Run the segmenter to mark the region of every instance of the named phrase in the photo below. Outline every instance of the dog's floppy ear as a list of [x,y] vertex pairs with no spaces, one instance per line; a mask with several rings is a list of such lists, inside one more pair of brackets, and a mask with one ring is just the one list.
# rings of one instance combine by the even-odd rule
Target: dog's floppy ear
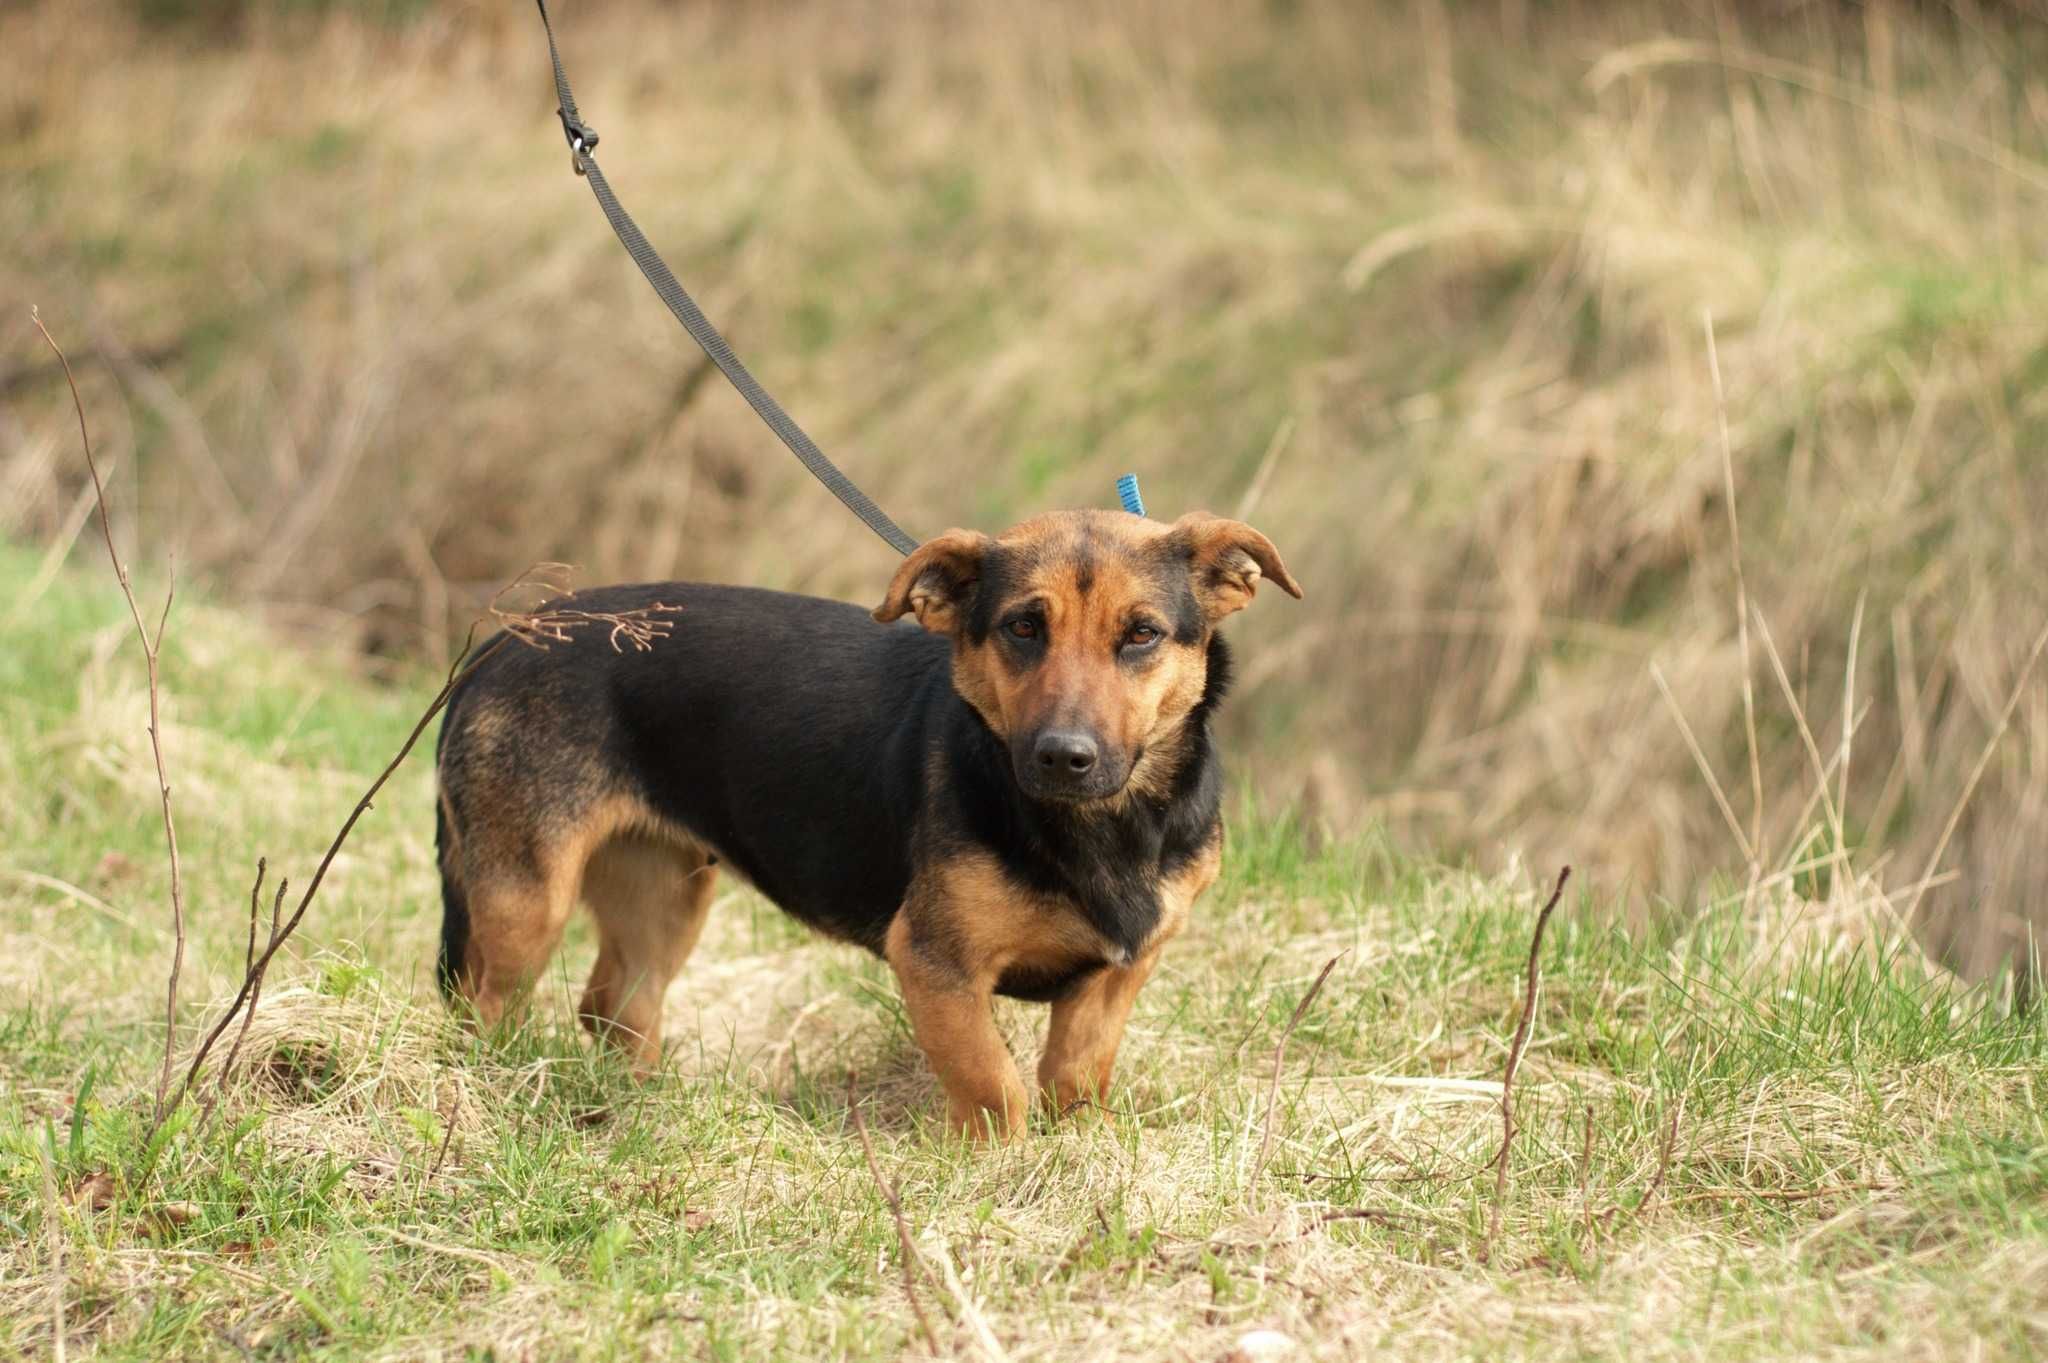
[[1194,511],[1173,522],[1172,533],[1190,547],[1190,571],[1196,596],[1211,623],[1246,606],[1253,598],[1257,581],[1265,576],[1298,600],[1304,593],[1285,566],[1274,544],[1263,534],[1243,522]]
[[955,633],[962,619],[964,608],[981,573],[982,562],[993,542],[986,534],[954,528],[922,544],[909,555],[894,576],[881,605],[872,612],[875,619],[886,624],[912,612],[924,629],[941,634]]

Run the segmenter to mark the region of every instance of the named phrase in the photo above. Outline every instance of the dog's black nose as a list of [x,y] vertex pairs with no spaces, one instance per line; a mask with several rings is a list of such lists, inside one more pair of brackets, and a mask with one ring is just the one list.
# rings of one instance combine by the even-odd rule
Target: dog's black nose
[[1076,731],[1049,731],[1038,736],[1034,748],[1034,760],[1049,776],[1070,778],[1084,775],[1096,765],[1099,755],[1098,743],[1087,734]]

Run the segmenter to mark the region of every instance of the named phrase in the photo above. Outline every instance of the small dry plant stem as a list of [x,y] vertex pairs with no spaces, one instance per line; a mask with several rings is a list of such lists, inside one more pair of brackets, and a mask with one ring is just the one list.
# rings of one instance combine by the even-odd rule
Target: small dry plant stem
[[52,1357],[56,1363],[65,1363],[67,1352],[65,1309],[65,1284],[63,1258],[64,1245],[61,1218],[61,1204],[52,1154],[46,1146],[39,1145],[46,1224],[50,1259],[49,1268],[53,1338]]
[[461,1108],[461,1084],[457,1081],[451,1084],[446,1101],[441,1106],[441,1116],[443,1124],[443,1135],[428,1175],[428,1182],[438,1176],[448,1154]]
[[622,612],[595,612],[568,605],[552,605],[530,613],[507,608],[501,604],[508,595],[523,588],[539,588],[558,597],[566,595],[571,568],[566,564],[547,562],[533,565],[497,593],[487,612],[506,634],[529,646],[545,651],[551,644],[572,642],[574,631],[584,625],[602,625],[608,629],[610,647],[621,653],[626,645],[638,652],[649,652],[657,641],[670,636],[674,622],[663,617],[679,613],[682,607],[660,602]]
[[[288,920],[279,922],[288,882],[281,877],[272,904],[270,928],[263,951],[255,950],[261,891],[268,860],[260,858],[252,895],[244,977],[233,1001],[204,1035],[173,1095],[179,984],[187,949],[181,861],[161,740],[159,654],[174,590],[168,590],[154,634],[147,625],[115,543],[104,488],[92,450],[83,403],[66,355],[32,309],[32,320],[63,368],[73,400],[104,541],[147,661],[149,730],[168,852],[174,947],[167,987],[164,1054],[149,1133],[152,1137],[192,1090],[210,1053],[238,1015],[243,1021],[222,1071],[223,1083],[246,1037],[264,978],[273,959],[304,919],[330,867],[358,823],[464,678],[513,639],[540,648],[571,642],[577,629],[594,625],[607,628],[612,649],[646,651],[670,633],[677,606],[659,602],[622,612],[586,612],[569,601],[551,601],[532,611],[509,610],[499,605],[507,591],[535,582],[536,570],[530,569],[494,599],[486,615],[501,625],[502,633],[480,649],[472,650],[483,617],[473,624],[437,695],[420,715],[401,747],[367,788],[333,838]],[[210,1117],[219,1097],[218,1084],[201,1117]]]
[[871,1175],[893,1219],[899,1242],[905,1291],[932,1354],[936,1357],[943,1353],[938,1336],[924,1308],[916,1287],[916,1265],[920,1262],[898,1194],[882,1172],[855,1092],[854,1077],[848,1076],[848,1109]]
[[[1632,1209],[1626,1208],[1618,1201],[1608,1207],[1598,1220],[1598,1226],[1603,1233],[1611,1230],[1625,1212],[1632,1218],[1639,1218],[1648,1210],[1666,1184],[1675,1149],[1678,1133],[1684,1110],[1684,1100],[1682,1096],[1666,1124],[1657,1167],[1643,1195]],[[1674,1201],[1681,1202],[1694,1200],[1690,1198],[1681,1198]],[[1594,1225],[1589,1213],[1588,1228]]]
[[1267,1098],[1261,1147],[1246,1184],[1248,1190],[1256,1187],[1270,1156],[1275,1134],[1275,1116],[1285,1054],[1289,1040],[1336,965],[1347,952],[1341,952],[1326,961],[1316,978],[1297,1004],[1277,1044]]
[[1659,1164],[1652,1181],[1635,1210],[1638,1217],[1651,1206],[1664,1186],[1669,1172],[1684,1108],[1683,1097],[1670,1117],[1660,1152]]
[[127,570],[116,548],[104,488],[92,448],[84,409],[68,359],[32,307],[30,318],[63,368],[76,413],[86,464],[92,480],[99,523],[107,551],[144,652],[147,671],[149,717],[148,730],[159,793],[168,855],[174,946],[167,987],[164,1055],[157,1085],[153,1126],[160,1126],[168,1112],[167,1101],[175,1057],[178,992],[186,948],[181,862],[172,807],[172,793],[161,743],[159,653],[175,589],[174,581],[168,586],[154,636],[141,613]]
[[[207,1098],[198,1125],[205,1127],[226,1090],[227,1082],[247,1036],[260,1000],[261,977],[251,991],[247,1008],[243,1010],[241,1026],[219,1071],[213,1089]],[[259,857],[257,871],[250,895],[250,912],[248,938],[245,950],[245,980],[255,971],[257,929],[260,915],[261,893],[267,869],[267,858]],[[273,895],[267,942],[275,942],[279,934],[282,903],[288,889],[288,880],[281,877]]]
[[[223,1068],[223,1080],[238,1051],[270,964],[304,919],[330,867],[357,824],[464,680],[505,646],[515,641],[540,649],[573,641],[576,629],[593,623],[609,628],[609,645],[616,651],[647,651],[673,628],[665,616],[678,612],[681,607],[659,602],[620,613],[595,613],[549,602],[530,612],[502,607],[504,595],[535,580],[532,568],[495,596],[484,616],[473,622],[436,695],[419,716],[400,748],[366,789],[332,839],[288,921],[277,923],[287,884],[281,880],[273,903],[271,928],[265,948],[249,962],[237,994],[194,1051],[176,1097],[181,1101],[194,1088],[206,1060],[228,1027],[240,1014],[244,1024]],[[486,617],[497,621],[503,632],[478,649],[474,640]],[[260,861],[257,889],[252,889],[252,902],[261,885],[262,867]]]
[[413,750],[422,734],[444,707],[453,691],[469,674],[515,636],[504,633],[469,657],[476,630],[474,624],[440,690],[416,721],[402,745],[361,796],[333,838],[289,919],[271,933],[268,944],[247,969],[237,994],[196,1048],[177,1093],[179,1101],[192,1089],[209,1054],[229,1026],[258,991],[273,958],[303,920],[333,862],[362,816],[369,811],[385,784]]
[[1735,583],[1738,639],[1742,669],[1742,698],[1751,787],[1750,862],[1752,883],[1760,873],[1765,854],[1762,829],[1763,795],[1752,679],[1753,672],[1748,627],[1749,610],[1736,500],[1732,450],[1721,370],[1712,314],[1702,314],[1716,414]]
[[1590,1102],[1585,1108],[1583,1140],[1578,1175],[1578,1189],[1586,1231],[1590,1234],[1593,1226],[1593,1216],[1590,1198],[1590,1169],[1594,1145],[1595,1110]]
[[1527,966],[1524,1005],[1511,1044],[1504,1072],[1501,1099],[1503,1134],[1500,1149],[1494,1161],[1495,1177],[1494,1197],[1486,1240],[1481,1255],[1482,1261],[1489,1261],[1499,1234],[1507,1189],[1509,1157],[1516,1132],[1512,1103],[1514,1082],[1531,1033],[1541,978],[1541,946],[1549,920],[1559,902],[1572,869],[1567,864],[1560,871],[1550,897],[1539,912],[1533,931]]

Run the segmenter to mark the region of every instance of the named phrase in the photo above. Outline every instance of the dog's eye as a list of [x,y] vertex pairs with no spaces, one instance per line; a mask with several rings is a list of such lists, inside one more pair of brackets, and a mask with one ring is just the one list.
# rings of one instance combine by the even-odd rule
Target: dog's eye
[[1157,642],[1162,636],[1158,629],[1148,624],[1139,624],[1132,627],[1124,637],[1123,646],[1131,648],[1146,648]]
[[1039,629],[1037,621],[1029,617],[1019,617],[1008,622],[1004,628],[1011,637],[1021,640],[1029,640],[1038,637]]

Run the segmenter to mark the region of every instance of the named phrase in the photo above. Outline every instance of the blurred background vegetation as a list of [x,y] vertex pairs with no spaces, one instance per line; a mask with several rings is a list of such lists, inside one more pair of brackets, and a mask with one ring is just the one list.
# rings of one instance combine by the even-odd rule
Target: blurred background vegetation
[[[1114,476],[1138,471],[1154,514],[1241,510],[1279,542],[1309,598],[1263,602],[1237,625],[1244,682],[1227,718],[1236,773],[1329,827],[1373,820],[1432,850],[1577,863],[1641,903],[1779,873],[1825,885],[1851,851],[1909,902],[1936,948],[1980,973],[2027,944],[2048,883],[2048,670],[2024,673],[2048,614],[2048,22],[2040,5],[1209,1],[1123,5],[559,3],[566,55],[618,192],[773,392],[913,535],[1113,499]],[[523,0],[20,0],[0,6],[0,301],[0,536],[90,554],[70,405],[26,318],[30,302],[73,347],[139,572],[177,571],[289,630],[349,641],[373,669],[443,662],[482,596],[535,559],[575,562],[581,580],[698,576],[873,600],[892,556],[804,476],[673,327],[568,171],[536,16]],[[1725,461],[1708,324],[1726,397]]]

